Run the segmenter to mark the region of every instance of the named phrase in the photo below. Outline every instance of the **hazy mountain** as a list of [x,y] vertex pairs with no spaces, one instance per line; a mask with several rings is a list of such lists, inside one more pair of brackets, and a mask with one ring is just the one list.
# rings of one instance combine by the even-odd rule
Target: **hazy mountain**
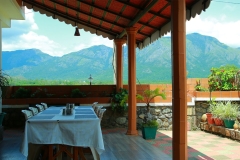
[[[15,51],[11,52],[3,52],[3,70],[7,72],[9,75],[23,77],[30,79],[61,79],[65,80],[76,79],[83,81],[87,81],[90,74],[92,74],[94,80],[99,82],[112,81],[114,72],[112,65],[113,49],[103,45],[95,46],[65,55],[61,57],[52,57],[36,49]],[[238,49],[232,48],[220,42],[215,38],[194,33],[186,36],[186,42],[187,46],[186,50],[187,54],[187,63],[188,77],[198,77],[196,78],[207,77],[210,73],[211,67],[218,67],[222,65],[233,64],[240,68],[240,50]],[[137,77],[140,83],[155,83],[165,81],[171,81],[171,37],[163,37],[142,50],[137,50]],[[127,82],[127,49],[125,46],[124,51],[124,81]]]

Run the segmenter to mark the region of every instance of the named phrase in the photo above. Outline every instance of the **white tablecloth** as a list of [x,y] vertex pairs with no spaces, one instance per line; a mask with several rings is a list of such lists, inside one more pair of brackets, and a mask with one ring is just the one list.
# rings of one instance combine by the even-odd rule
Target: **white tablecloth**
[[49,108],[31,118],[26,121],[24,136],[21,151],[23,155],[28,156],[28,143],[41,144],[63,144],[73,146],[78,146],[89,147],[93,148],[97,151],[99,155],[104,151],[104,146],[100,124],[100,121],[91,107],[75,107],[74,113],[71,115],[62,115],[62,111],[63,107],[49,107]]

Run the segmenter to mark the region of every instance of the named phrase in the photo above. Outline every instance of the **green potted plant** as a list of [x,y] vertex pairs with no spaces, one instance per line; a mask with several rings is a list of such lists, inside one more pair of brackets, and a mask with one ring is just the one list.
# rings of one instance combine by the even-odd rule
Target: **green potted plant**
[[166,99],[166,95],[165,92],[161,92],[160,93],[159,88],[154,89],[156,90],[152,90],[148,89],[143,92],[143,95],[137,94],[137,99],[142,101],[146,103],[146,111],[147,111],[145,115],[141,117],[139,117],[143,119],[142,128],[142,134],[144,139],[155,139],[156,133],[159,125],[156,119],[152,114],[151,116],[150,109],[150,103],[154,98],[159,96],[163,98],[164,99]]
[[127,109],[127,105],[128,91],[126,89],[120,88],[120,90],[118,92],[114,93],[111,99],[111,107],[113,111],[118,113],[120,114],[124,114],[124,113]]
[[212,115],[212,117],[214,120],[215,125],[219,126],[223,125],[223,119],[222,121],[221,117],[224,111],[224,104],[221,102],[215,102],[215,100],[213,100],[211,104],[210,102],[210,109],[209,109]]
[[239,105],[231,102],[229,101],[225,102],[219,102],[222,103],[222,113],[220,117],[223,119],[225,127],[228,128],[233,128],[233,126],[237,117],[239,114]]

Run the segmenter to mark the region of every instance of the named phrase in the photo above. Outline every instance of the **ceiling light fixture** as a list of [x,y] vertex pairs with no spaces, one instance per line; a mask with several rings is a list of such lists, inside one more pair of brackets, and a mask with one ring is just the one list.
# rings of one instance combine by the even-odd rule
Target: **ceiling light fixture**
[[76,27],[75,30],[74,36],[80,36],[80,33],[78,27]]

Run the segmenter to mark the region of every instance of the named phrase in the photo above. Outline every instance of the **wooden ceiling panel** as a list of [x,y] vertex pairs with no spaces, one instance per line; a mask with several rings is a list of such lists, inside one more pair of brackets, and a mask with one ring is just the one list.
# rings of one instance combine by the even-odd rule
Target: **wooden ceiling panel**
[[149,25],[154,26],[157,28],[160,28],[161,25],[166,23],[168,20],[165,19],[160,17],[155,17],[154,20],[153,19],[150,23],[149,21]]
[[143,16],[145,17],[142,17],[140,21],[143,23],[148,23],[150,20],[151,22],[151,20],[154,16],[154,15],[150,13],[147,13]]
[[90,19],[90,23],[96,25],[97,26],[101,26],[100,20],[96,18],[91,17],[93,18]]
[[72,16],[73,17],[77,17],[77,13],[79,12],[74,11],[76,10],[68,9],[68,15]]
[[117,18],[117,15],[109,13],[106,13],[105,18],[106,19],[114,23],[115,21],[117,23],[118,22],[116,18]]
[[139,11],[139,10],[133,7],[129,6],[127,6],[124,10],[122,14],[123,15],[129,17],[130,19],[134,18]]
[[81,3],[80,7],[80,11],[84,12],[88,12],[89,14],[90,10],[90,7],[92,7],[86,4]]
[[79,18],[84,21],[87,22],[89,18],[89,16],[85,14],[79,14]]
[[100,18],[103,18],[104,11],[100,9],[96,8],[94,8],[92,12],[92,14]]
[[[96,6],[106,9],[107,3],[108,5],[108,0],[95,0],[93,4],[95,6]],[[91,1],[91,3],[92,3],[92,2]]]
[[144,27],[141,31],[141,33],[147,34],[150,35],[153,31],[154,33],[155,29],[148,27]]
[[130,22],[130,20],[126,20],[125,18],[119,18],[118,21],[118,23],[123,25],[124,26],[128,26],[128,25]]
[[[126,37],[125,28],[133,26],[139,29],[137,35],[137,42],[142,43],[142,47],[162,36],[166,32],[170,31],[171,26],[167,23],[171,21],[171,0],[111,0],[22,0],[24,6],[35,11],[38,11],[42,14],[56,18],[60,21],[63,21],[68,24],[72,24],[77,23],[82,25],[85,31],[89,31],[94,34],[95,32],[104,37],[108,37],[109,39],[120,38]],[[185,0],[187,8],[187,10],[191,9],[191,12],[187,12],[187,16],[188,20],[196,15],[201,13],[201,11],[206,9],[209,7],[211,0]],[[162,27],[162,33],[155,32],[160,29]],[[151,41],[145,39],[149,37],[153,37]]]
[[151,11],[156,12],[156,13],[160,11],[167,3],[168,5],[168,1],[162,0],[160,1],[154,5],[151,9]]
[[170,5],[164,9],[161,13],[163,15],[167,17],[171,17],[171,6]]
[[60,12],[67,14],[67,8],[61,5],[57,4],[55,5],[57,10]]
[[117,1],[112,1],[109,7],[109,10],[119,15],[121,15],[121,12],[124,6],[125,5]]
[[101,26],[105,28],[110,30],[112,26],[112,24],[104,22],[103,21]]

